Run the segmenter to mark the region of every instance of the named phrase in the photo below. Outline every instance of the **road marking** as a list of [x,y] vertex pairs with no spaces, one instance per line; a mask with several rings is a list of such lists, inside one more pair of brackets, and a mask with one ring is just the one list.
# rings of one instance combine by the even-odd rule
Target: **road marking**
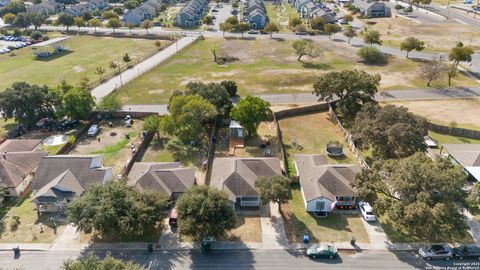
[[456,19],[454,20],[460,23],[466,25],[470,25],[468,23],[464,22],[463,21],[459,19]]

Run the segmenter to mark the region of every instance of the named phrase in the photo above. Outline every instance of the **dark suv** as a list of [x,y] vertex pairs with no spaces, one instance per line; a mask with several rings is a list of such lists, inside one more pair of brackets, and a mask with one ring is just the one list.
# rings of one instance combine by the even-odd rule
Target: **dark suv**
[[460,246],[453,248],[453,255],[455,258],[462,259],[479,259],[480,257],[480,247],[475,246],[471,246],[461,245]]

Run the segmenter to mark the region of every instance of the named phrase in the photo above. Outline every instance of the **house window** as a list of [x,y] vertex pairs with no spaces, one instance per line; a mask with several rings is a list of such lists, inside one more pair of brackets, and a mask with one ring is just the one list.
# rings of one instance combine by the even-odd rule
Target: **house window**
[[316,202],[315,212],[316,211],[323,211],[325,206],[325,202]]

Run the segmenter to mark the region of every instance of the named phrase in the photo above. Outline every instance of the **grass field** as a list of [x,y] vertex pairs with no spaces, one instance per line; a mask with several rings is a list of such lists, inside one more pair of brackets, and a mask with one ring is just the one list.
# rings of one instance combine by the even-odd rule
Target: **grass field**
[[298,13],[291,5],[287,3],[283,3],[280,5],[276,5],[272,3],[265,3],[266,12],[268,17],[270,21],[276,24],[280,27],[281,32],[291,32],[291,31],[288,27],[288,22],[290,18],[297,17],[301,17]]
[[[52,228],[52,224],[50,220],[51,215],[43,214],[37,218],[37,213],[35,209],[35,205],[32,201],[33,195],[32,193],[24,198],[5,219],[3,224],[0,224],[0,243],[50,243],[54,241],[57,236],[61,234],[64,228],[61,222],[56,221],[57,229]],[[16,230],[11,230],[11,222],[14,216],[18,216],[20,221],[20,222]],[[3,207],[9,207],[8,205]],[[1,219],[4,216],[0,216]]]
[[292,199],[288,203],[281,206],[281,210],[285,223],[285,228],[288,239],[290,243],[295,242],[303,242],[303,234],[308,234],[312,242],[345,242],[350,241],[351,236],[354,235],[357,241],[361,243],[369,243],[370,241],[359,215],[340,215],[332,214],[325,218],[315,216],[306,212],[299,187],[292,189]]
[[467,99],[459,99],[437,100],[426,100],[404,101],[394,101],[382,102],[381,105],[389,104],[406,107],[411,112],[424,117],[434,123],[448,126],[451,122],[455,122],[457,127],[478,130],[480,130],[480,118],[478,117],[480,114],[480,99],[476,98],[471,98]]
[[[382,75],[381,89],[407,89],[425,87],[425,82],[419,78],[420,62],[391,58],[388,66],[368,66],[361,63],[356,55],[356,49],[343,43],[325,40],[318,44],[322,49],[323,55],[317,60],[304,59],[304,63],[298,61],[290,41],[280,41],[265,39],[252,40],[211,38],[197,41],[178,54],[127,84],[117,94],[124,103],[135,104],[167,103],[174,90],[183,90],[186,84],[191,81],[218,82],[224,80],[235,80],[239,87],[239,95],[273,93],[290,93],[309,92],[313,90],[313,83],[319,74],[334,70],[351,69],[355,68]],[[218,65],[213,60],[212,48],[216,51],[217,56],[228,56],[238,58],[238,60],[224,65]],[[454,86],[479,86],[476,82],[466,76],[460,75],[453,82]],[[446,80],[437,81],[435,86],[445,86]]]
[[99,76],[95,74],[96,68],[102,66],[106,72],[103,76],[104,78],[113,72],[109,67],[110,61],[122,61],[122,57],[125,53],[129,54],[132,61],[141,58],[157,49],[156,48],[153,40],[125,38],[95,37],[91,36],[72,36],[71,42],[72,52],[40,60],[33,60],[28,47],[15,51],[16,56],[9,56],[8,54],[0,55],[0,91],[4,89],[16,81],[23,81],[34,84],[45,84],[49,86],[54,86],[64,79],[73,84],[85,77],[91,80],[98,80]]
[[446,135],[442,134],[431,131],[428,132],[428,133],[430,137],[436,141],[441,144],[480,144],[480,140],[464,138],[465,137],[461,137]]
[[426,47],[424,51],[447,52],[459,42],[461,41],[466,45],[472,45],[476,50],[480,48],[479,30],[473,27],[459,23],[453,20],[434,23],[421,23],[421,24],[399,17],[397,18],[389,18],[369,19],[370,27],[380,32],[385,45],[400,48],[401,41],[407,37],[413,36],[425,42]]

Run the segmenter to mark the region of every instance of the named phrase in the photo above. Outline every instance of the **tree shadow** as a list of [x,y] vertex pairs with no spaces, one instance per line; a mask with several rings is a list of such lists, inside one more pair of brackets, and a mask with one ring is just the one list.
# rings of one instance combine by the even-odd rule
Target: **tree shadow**
[[272,37],[272,41],[273,40],[280,42],[284,42],[285,40],[285,38],[277,37]]
[[316,63],[306,62],[302,62],[302,66],[305,68],[311,69],[328,70],[332,70],[333,68],[332,66],[326,63]]

